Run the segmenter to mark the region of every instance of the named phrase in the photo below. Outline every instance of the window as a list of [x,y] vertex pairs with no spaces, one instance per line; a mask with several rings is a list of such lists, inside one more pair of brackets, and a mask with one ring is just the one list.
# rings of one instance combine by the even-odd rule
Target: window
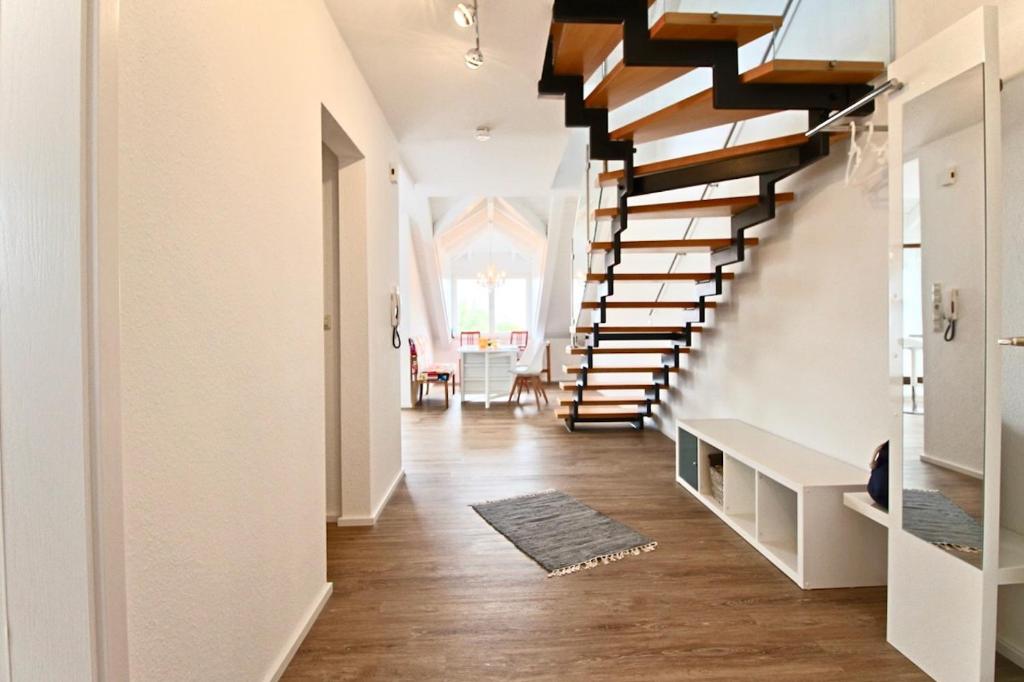
[[498,333],[506,333],[517,330],[528,330],[527,314],[528,284],[526,279],[509,279],[494,291],[495,305],[494,331]]
[[456,328],[453,332],[468,331],[479,331],[486,335],[506,335],[511,331],[528,329],[530,287],[528,279],[523,278],[509,279],[492,291],[479,285],[475,279],[456,279],[452,307],[457,313],[455,320]]
[[479,331],[486,334],[489,329],[489,304],[488,291],[477,283],[475,279],[459,279],[456,284],[457,320],[459,331]]

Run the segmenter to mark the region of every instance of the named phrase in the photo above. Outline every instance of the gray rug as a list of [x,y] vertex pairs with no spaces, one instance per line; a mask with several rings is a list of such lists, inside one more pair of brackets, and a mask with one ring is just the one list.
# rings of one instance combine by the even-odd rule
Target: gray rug
[[980,552],[983,545],[983,528],[975,519],[939,491],[929,490],[905,489],[903,493],[903,517],[904,529],[918,537],[941,547],[966,552]]
[[550,490],[539,493],[473,505],[473,509],[488,523],[524,553],[548,571],[549,577],[569,574],[654,549],[657,543],[559,491]]

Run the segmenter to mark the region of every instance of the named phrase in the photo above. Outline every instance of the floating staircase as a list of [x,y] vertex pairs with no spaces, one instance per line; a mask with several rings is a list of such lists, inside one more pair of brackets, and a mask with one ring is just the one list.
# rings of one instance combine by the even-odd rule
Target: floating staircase
[[[570,393],[555,412],[571,431],[585,423],[627,423],[640,430],[669,385],[671,375],[684,371],[680,364],[716,303],[707,299],[722,294],[723,282],[735,276],[723,269],[745,259],[745,251],[759,242],[744,235],[747,229],[775,218],[776,206],[796,200],[792,193],[776,193],[776,183],[828,155],[835,134],[792,135],[634,166],[635,145],[787,110],[806,111],[809,129],[827,119],[830,113],[860,101],[871,89],[868,83],[885,71],[882,63],[774,59],[741,74],[738,63],[738,47],[779,29],[784,19],[779,16],[667,12],[650,27],[647,11],[654,0],[554,0],[553,16],[539,89],[540,96],[564,97],[566,126],[588,128],[591,159],[620,162],[624,167],[599,174],[598,186],[615,189],[615,206],[596,209],[595,221],[609,221],[610,241],[592,241],[590,254],[603,254],[604,271],[587,273],[587,281],[598,285],[597,300],[584,302],[583,309],[592,311],[592,325],[578,325],[575,332],[586,340],[568,351],[582,360],[579,367],[563,368],[576,379],[560,385]],[[713,86],[615,129],[609,128],[609,109],[620,107],[697,68],[710,68]],[[623,240],[631,220],[691,220],[712,217],[731,220],[727,238]],[[709,253],[710,268],[691,272],[617,272],[626,253]],[[758,178],[758,194],[678,202],[636,203],[631,198],[745,178]],[[616,282],[693,282],[695,294],[691,300],[639,300],[616,296]],[[608,324],[609,310],[677,310],[679,323],[668,326]],[[622,61],[606,72],[588,95],[583,87],[621,43]],[[618,356],[657,357],[657,362],[603,364]],[[626,382],[607,380],[618,375],[631,375]],[[856,114],[871,113],[870,103]]]

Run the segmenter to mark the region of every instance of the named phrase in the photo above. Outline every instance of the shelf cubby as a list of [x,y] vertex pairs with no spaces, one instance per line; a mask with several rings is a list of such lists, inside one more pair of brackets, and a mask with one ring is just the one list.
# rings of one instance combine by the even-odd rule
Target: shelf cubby
[[[677,423],[677,482],[803,589],[884,585],[886,581],[886,528],[844,505],[843,493],[863,491],[869,472],[736,420],[719,419],[711,420],[682,420]],[[721,455],[723,463],[723,500],[721,504],[712,496],[710,462]]]

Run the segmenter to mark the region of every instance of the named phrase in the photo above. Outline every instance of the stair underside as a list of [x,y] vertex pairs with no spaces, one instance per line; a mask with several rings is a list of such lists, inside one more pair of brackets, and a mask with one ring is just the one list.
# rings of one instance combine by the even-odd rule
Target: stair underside
[[[614,272],[614,280],[618,282],[641,281],[709,281],[715,277],[715,273],[624,273]],[[604,273],[591,273],[586,276],[587,281],[594,282],[602,282],[608,279],[608,275]],[[735,273],[722,272],[722,279],[727,280],[734,279]]]
[[[623,251],[627,250],[634,253],[652,253],[667,252],[671,253],[696,252],[708,252],[733,246],[734,240],[726,238],[714,239],[657,240],[623,241],[620,246]],[[589,249],[593,252],[600,251],[607,251],[613,248],[613,242],[592,242]],[[743,240],[745,246],[756,246],[759,242],[758,238],[747,238]]]
[[[698,218],[731,217],[758,204],[760,197],[755,195],[728,197],[679,202],[632,205],[628,207],[629,219],[675,219]],[[619,210],[617,206],[597,209],[594,213],[595,219],[612,219],[619,216]],[[776,204],[789,203],[795,200],[795,194],[791,192],[776,193]]]
[[[713,89],[709,88],[612,131],[610,137],[614,140],[632,140],[635,145],[749,119],[777,112],[773,109],[715,109],[713,101]],[[884,64],[880,62],[809,60],[773,60],[740,75],[740,81],[746,84],[778,84],[861,85],[869,82],[884,72]]]
[[[652,333],[681,334],[687,331],[686,327],[658,326],[607,326],[603,324],[599,326],[600,333]],[[575,332],[585,334],[593,332],[593,327],[577,326]],[[693,326],[689,329],[691,333],[699,333],[703,330],[701,326]]]
[[[590,349],[577,347],[571,348],[570,355],[586,355],[589,351],[595,354],[663,354],[670,353],[677,349],[670,347],[639,347],[635,348],[603,347],[604,346]],[[692,350],[687,347],[679,347],[677,350],[681,353],[688,353]]]
[[[652,308],[683,309],[693,309],[700,306],[700,301],[605,301],[604,306],[608,309],[645,309]],[[582,304],[582,309],[600,309],[601,303],[596,301],[589,301]],[[708,308],[714,308],[717,304],[713,302],[705,302],[704,306]]]
[[[808,138],[802,133],[785,136],[700,153],[636,166],[633,174],[638,177],[665,172],[696,168],[702,166],[739,159],[770,151],[800,147],[808,142]],[[621,169],[599,173],[597,182],[598,186],[613,187],[625,176]],[[844,133],[832,133],[829,138],[832,142],[847,135]]]
[[[730,41],[743,45],[771,32],[781,26],[782,17],[765,15],[681,13],[665,13],[650,30],[651,38],[657,40],[689,40]],[[675,66],[671,67],[627,66],[620,61],[607,74],[587,97],[585,101],[587,107],[612,109],[623,105],[691,71],[693,67]]]
[[584,392],[614,390],[648,390],[652,389],[656,386],[650,383],[644,384],[589,384],[585,387],[580,387],[571,382],[561,382],[559,385],[561,390],[566,391],[576,391],[582,388]]

